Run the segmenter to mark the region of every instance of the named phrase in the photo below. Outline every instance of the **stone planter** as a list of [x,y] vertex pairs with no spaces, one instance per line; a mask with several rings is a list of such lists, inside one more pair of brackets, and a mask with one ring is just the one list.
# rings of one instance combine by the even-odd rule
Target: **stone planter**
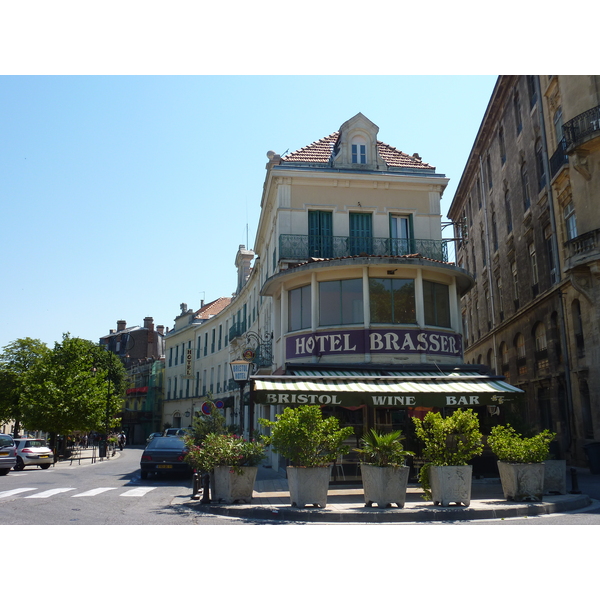
[[362,481],[364,490],[365,506],[371,507],[375,502],[379,508],[384,508],[391,507],[392,504],[396,504],[399,508],[403,508],[406,500],[406,494],[410,467],[405,466],[395,467],[379,467],[368,464],[361,464]]
[[452,503],[461,504],[467,507],[470,505],[472,480],[472,465],[464,465],[458,466],[430,466],[429,476],[432,498],[434,505],[441,505],[445,507]]
[[237,502],[251,503],[258,467],[241,467],[243,473],[237,474],[230,466],[220,466],[215,468],[211,476],[211,484],[212,500],[218,502],[223,502],[229,504]]
[[508,500],[542,501],[544,486],[544,463],[509,463],[498,461],[498,467],[505,499]]
[[544,495],[555,493],[563,495],[567,493],[566,488],[566,460],[548,460],[544,462],[544,482],[543,491]]
[[291,505],[300,508],[309,505],[317,506],[321,508],[325,508],[327,503],[327,495],[332,466],[308,468],[287,466],[287,474]]

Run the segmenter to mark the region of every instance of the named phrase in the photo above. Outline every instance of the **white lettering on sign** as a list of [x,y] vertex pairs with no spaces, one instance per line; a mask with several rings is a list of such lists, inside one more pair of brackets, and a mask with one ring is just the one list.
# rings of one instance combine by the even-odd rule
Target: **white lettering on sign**
[[351,344],[351,338],[350,334],[328,334],[324,335],[319,335],[301,336],[295,339],[295,355],[313,354],[316,346],[318,353],[352,352],[357,350],[356,344]]
[[479,396],[459,396],[461,397],[453,396],[446,396],[446,406],[463,405],[479,405]]
[[375,406],[413,406],[417,403],[415,397],[411,396],[372,396],[373,404]]
[[266,395],[267,403],[272,404],[310,404],[337,405],[341,404],[341,400],[338,400],[336,395],[299,394],[271,393]]
[[383,351],[438,352],[442,352],[446,354],[457,354],[458,350],[455,335],[419,333],[405,332],[402,338],[396,333],[390,332],[383,334],[376,332],[369,333],[369,348],[371,352]]

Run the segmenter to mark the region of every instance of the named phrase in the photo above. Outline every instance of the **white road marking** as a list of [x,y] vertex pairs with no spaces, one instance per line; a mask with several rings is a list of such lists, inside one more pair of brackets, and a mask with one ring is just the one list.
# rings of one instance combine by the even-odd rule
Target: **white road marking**
[[129,490],[129,491],[119,495],[124,496],[132,497],[131,496],[139,497],[143,496],[150,491],[151,491],[157,488],[155,487],[138,487],[140,488],[136,488]]
[[95,496],[102,493],[106,491],[117,489],[118,488],[112,487],[100,487],[102,488],[97,488],[81,493],[77,494],[71,497],[78,497]]
[[47,498],[54,495],[70,491],[77,488],[56,488],[48,490],[29,496],[25,496],[25,498]]
[[0,492],[0,498],[3,498],[22,493],[30,491],[33,491],[38,488],[17,488],[17,489]]

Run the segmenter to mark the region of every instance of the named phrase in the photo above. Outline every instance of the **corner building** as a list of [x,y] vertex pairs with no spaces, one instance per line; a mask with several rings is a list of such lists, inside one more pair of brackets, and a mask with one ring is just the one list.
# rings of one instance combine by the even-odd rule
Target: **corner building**
[[484,364],[527,393],[515,418],[534,431],[549,429],[558,433],[552,452],[559,458],[566,458],[574,464],[585,465],[587,445],[600,439],[600,375],[597,368],[600,363],[600,292],[598,270],[600,255],[600,214],[598,207],[600,188],[600,82],[599,76],[499,76],[448,214],[456,224],[455,235],[462,238],[457,249],[457,262],[475,276],[476,283],[462,300],[466,361]]

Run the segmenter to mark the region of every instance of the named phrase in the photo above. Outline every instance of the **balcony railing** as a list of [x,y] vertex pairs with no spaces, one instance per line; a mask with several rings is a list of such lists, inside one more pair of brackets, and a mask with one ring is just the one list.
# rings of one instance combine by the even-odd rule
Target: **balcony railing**
[[230,341],[243,335],[246,331],[246,326],[245,322],[238,322],[233,325],[229,330],[228,336]]
[[600,228],[586,233],[565,242],[568,258],[572,258],[581,255],[598,252],[600,249]]
[[600,135],[600,105],[583,113],[572,119],[563,125],[563,130],[567,148],[572,149],[581,145],[590,139]]
[[280,234],[279,255],[280,260],[306,260],[310,258],[338,258],[361,255],[403,256],[411,254],[419,254],[424,257],[441,261],[448,262],[447,242],[443,240],[376,238],[344,236],[331,236]]
[[558,147],[550,159],[550,168],[551,178],[552,180],[560,170],[563,165],[568,164],[568,156],[566,153],[566,143],[564,137],[559,143]]

